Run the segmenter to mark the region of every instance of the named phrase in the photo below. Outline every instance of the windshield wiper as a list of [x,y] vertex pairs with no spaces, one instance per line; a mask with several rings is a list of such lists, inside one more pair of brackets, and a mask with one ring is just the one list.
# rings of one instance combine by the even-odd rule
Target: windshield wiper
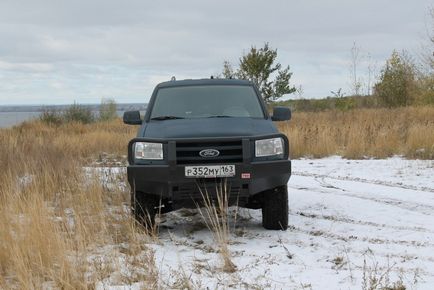
[[168,115],[166,116],[160,116],[151,118],[151,120],[164,120],[179,119],[184,119],[184,117],[172,116]]
[[231,118],[234,116],[224,115],[215,115],[207,117],[208,118]]

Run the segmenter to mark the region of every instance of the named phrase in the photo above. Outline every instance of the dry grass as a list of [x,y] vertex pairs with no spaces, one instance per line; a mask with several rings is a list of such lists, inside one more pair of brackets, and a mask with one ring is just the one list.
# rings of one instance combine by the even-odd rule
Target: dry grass
[[236,271],[236,267],[231,258],[231,253],[229,249],[230,228],[229,219],[229,198],[228,193],[229,189],[226,182],[221,182],[216,185],[216,200],[213,200],[206,188],[199,187],[200,193],[201,193],[204,207],[197,206],[200,214],[209,230],[213,233],[214,240],[218,246],[220,255],[223,261],[223,265],[222,270],[228,273],[232,273]]
[[[101,122],[92,124],[70,123],[59,126],[48,125],[41,122],[28,122],[24,123],[12,130],[5,130],[16,137],[16,141],[35,141],[41,144],[49,144],[52,149],[65,155],[74,156],[80,158],[86,158],[98,156],[101,152],[110,152],[111,154],[126,155],[126,146],[129,140],[134,137],[137,131],[137,127],[124,125],[119,119],[109,122]],[[30,140],[23,140],[23,138],[30,138]]]
[[[136,227],[129,214],[129,192],[109,185],[110,181],[116,183],[120,180],[100,181],[101,176],[86,175],[82,167],[108,155],[117,160],[125,160],[127,142],[136,134],[137,127],[123,125],[119,119],[111,122],[90,124],[66,124],[58,126],[51,126],[38,122],[31,122],[9,129],[0,129],[0,289],[40,289],[45,284],[66,289],[92,289],[99,280],[116,277],[116,284],[129,284],[139,281],[146,281],[145,286],[151,288],[158,287],[158,276],[151,251],[145,247],[144,235]],[[344,112],[295,113],[291,122],[279,124],[281,130],[288,134],[291,144],[292,157],[309,156],[319,157],[336,154],[352,158],[368,156],[383,157],[400,154],[410,158],[434,158],[434,107],[410,107],[390,110],[384,109],[367,109]],[[210,211],[201,213],[207,218],[221,249],[226,271],[234,271],[228,248],[229,228],[227,222],[227,202],[223,195],[220,209],[209,206]],[[129,268],[128,275],[117,272],[119,268]]]
[[292,121],[279,124],[279,129],[288,136],[290,141],[291,158],[308,157],[322,157],[332,155],[340,155],[347,158],[362,158],[366,157],[383,158],[395,155],[402,155],[409,158],[434,159],[434,107],[407,107],[394,109],[361,109],[344,112],[334,111],[308,113],[304,112],[294,113]]
[[[72,124],[59,127],[51,127],[37,122],[24,124],[16,128],[0,130],[0,289],[41,289],[45,286],[58,287],[64,289],[93,289],[98,281],[103,281],[116,273],[114,283],[128,284],[144,280],[151,289],[157,282],[157,273],[153,258],[153,253],[144,246],[143,235],[135,228],[128,211],[129,193],[109,184],[116,184],[120,180],[109,180],[101,181],[101,176],[83,172],[82,165],[103,151],[124,154],[126,143],[132,135],[132,130],[118,122],[89,125]],[[120,268],[133,268],[126,274],[119,271]]]
[[[385,266],[387,267],[381,267],[375,259],[375,257],[372,252],[369,250],[364,253],[362,280],[362,290],[406,290],[407,288],[404,284],[403,279],[403,275],[402,271],[394,281],[392,281],[393,272],[397,270],[396,264],[390,265]],[[414,284],[418,283],[417,282],[416,278],[417,273],[415,273]],[[369,260],[369,263],[366,261]]]

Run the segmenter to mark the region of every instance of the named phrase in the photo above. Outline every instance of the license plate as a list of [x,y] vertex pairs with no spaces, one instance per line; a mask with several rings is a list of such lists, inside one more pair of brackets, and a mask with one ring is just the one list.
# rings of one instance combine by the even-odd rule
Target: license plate
[[211,166],[186,166],[185,169],[185,177],[202,178],[206,178],[227,177],[231,177],[235,176],[235,165],[215,165]]

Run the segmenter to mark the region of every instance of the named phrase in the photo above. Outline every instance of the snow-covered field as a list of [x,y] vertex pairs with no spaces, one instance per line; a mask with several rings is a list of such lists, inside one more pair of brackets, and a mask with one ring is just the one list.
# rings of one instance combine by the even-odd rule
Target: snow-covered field
[[[210,231],[205,226],[197,210],[180,210],[163,216],[157,241],[148,245],[153,249],[160,280],[168,287],[187,285],[202,289],[230,288],[257,289],[365,289],[377,278],[381,284],[390,286],[399,280],[409,289],[434,289],[434,161],[408,160],[393,158],[382,160],[346,160],[339,157],[321,159],[293,160],[293,174],[288,184],[289,193],[290,225],[287,231],[267,231],[261,227],[261,210],[238,209],[238,216],[231,232],[229,249],[237,269],[234,273],[226,273],[221,269],[222,265],[217,246]],[[237,209],[231,208],[232,216]],[[139,282],[132,287],[140,287]],[[111,283],[104,283],[104,288]]]

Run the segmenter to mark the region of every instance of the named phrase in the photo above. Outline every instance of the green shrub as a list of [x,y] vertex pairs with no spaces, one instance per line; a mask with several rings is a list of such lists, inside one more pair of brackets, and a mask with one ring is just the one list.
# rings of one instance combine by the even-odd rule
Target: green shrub
[[116,102],[112,99],[102,99],[99,110],[99,120],[102,121],[107,121],[115,119],[117,117],[116,110],[117,112],[117,107]]
[[337,98],[335,101],[335,108],[341,111],[348,111],[348,110],[356,108],[356,102],[354,98],[348,97],[340,97],[342,98]]
[[84,124],[88,124],[93,122],[95,119],[90,108],[74,103],[73,105],[72,105],[67,109],[63,112],[63,118],[65,122],[79,122]]
[[413,97],[417,105],[434,105],[434,72],[433,74],[425,75],[419,78],[415,92],[414,90],[414,95]]
[[415,84],[415,71],[414,66],[405,54],[399,54],[398,52],[394,51],[391,56],[386,62],[385,67],[381,70],[380,81],[375,86],[375,93],[386,107],[406,106],[412,104],[411,92],[414,88]]
[[63,123],[63,118],[61,112],[58,111],[54,109],[44,109],[44,110],[41,115],[40,114],[39,120],[47,124],[58,125],[59,125]]

